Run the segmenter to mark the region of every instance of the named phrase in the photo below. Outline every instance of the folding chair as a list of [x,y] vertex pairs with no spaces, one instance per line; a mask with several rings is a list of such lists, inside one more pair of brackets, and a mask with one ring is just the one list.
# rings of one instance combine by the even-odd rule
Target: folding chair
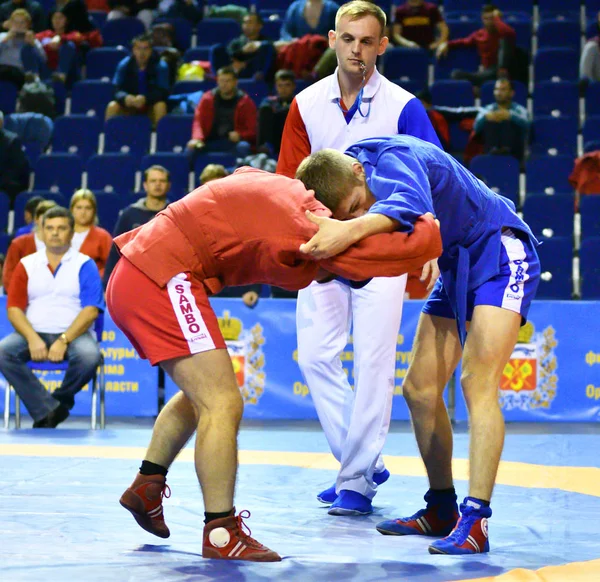
[[[100,429],[105,429],[105,388],[104,357],[101,352],[100,362],[92,382],[91,427],[94,431],[97,427],[98,395],[99,397]],[[33,371],[66,371],[68,367],[68,362],[36,362],[30,361],[27,366]],[[10,423],[10,395],[13,390],[13,386],[8,386],[5,391],[4,428],[7,429]],[[94,329],[98,344],[101,344],[104,324],[104,314],[100,313],[95,322]],[[21,421],[20,406],[20,398],[15,391],[15,428],[19,430]]]

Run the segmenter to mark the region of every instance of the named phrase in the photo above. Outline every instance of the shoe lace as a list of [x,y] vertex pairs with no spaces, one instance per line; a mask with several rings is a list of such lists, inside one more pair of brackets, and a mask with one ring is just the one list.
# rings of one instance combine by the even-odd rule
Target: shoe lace
[[409,517],[403,518],[399,518],[395,521],[405,523],[416,520],[421,517],[425,515],[427,513],[428,509],[421,509],[411,516]]
[[250,546],[257,548],[262,548],[263,546],[258,541],[251,537],[251,530],[244,521],[244,519],[248,519],[251,515],[251,512],[248,510],[242,510],[236,517],[236,519],[240,537],[244,539],[245,543]]
[[170,498],[171,496],[171,490],[168,484],[165,483],[164,487],[162,488],[161,495],[162,498]]
[[470,533],[473,523],[474,519],[470,512],[467,512],[463,510],[463,514],[459,519],[456,525],[449,535],[447,539],[459,544],[459,545],[463,543]]

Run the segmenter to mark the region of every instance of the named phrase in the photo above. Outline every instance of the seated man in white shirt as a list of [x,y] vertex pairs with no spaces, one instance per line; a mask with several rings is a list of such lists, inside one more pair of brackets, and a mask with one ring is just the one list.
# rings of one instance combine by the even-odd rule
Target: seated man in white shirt
[[[92,379],[100,360],[100,350],[91,326],[104,308],[104,303],[100,275],[93,260],[71,248],[74,226],[73,217],[67,209],[56,206],[44,213],[41,233],[46,247],[21,259],[13,274],[7,301],[8,318],[16,331],[0,341],[0,371],[17,392],[34,421],[33,428],[53,428],[66,419],[74,403],[75,394]],[[51,395],[27,366],[29,360],[59,362],[67,359],[68,365],[61,387]]]

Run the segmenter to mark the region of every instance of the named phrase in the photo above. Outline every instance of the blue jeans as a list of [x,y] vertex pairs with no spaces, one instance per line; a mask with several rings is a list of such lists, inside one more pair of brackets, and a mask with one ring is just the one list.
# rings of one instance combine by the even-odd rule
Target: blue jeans
[[[61,386],[51,395],[26,364],[31,360],[27,342],[24,337],[15,332],[4,338],[0,343],[0,371],[22,400],[30,415],[36,421],[41,420],[61,404],[70,409],[73,408],[75,395],[93,378],[101,358],[100,350],[97,342],[90,333],[84,333],[69,344],[65,356],[68,366]],[[49,348],[59,338],[60,334],[38,333]]]

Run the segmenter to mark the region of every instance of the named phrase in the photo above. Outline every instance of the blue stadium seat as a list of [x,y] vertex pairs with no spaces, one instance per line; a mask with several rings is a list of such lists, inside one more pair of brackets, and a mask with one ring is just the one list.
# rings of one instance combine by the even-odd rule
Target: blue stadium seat
[[4,234],[0,234],[0,253],[6,255],[9,246],[13,236],[6,233],[2,233]]
[[528,224],[535,235],[541,238],[546,239],[556,237],[572,237],[574,230],[574,196],[571,194],[558,194],[550,196],[543,194],[528,194],[523,205],[523,211],[524,219]]
[[241,26],[236,20],[229,18],[209,18],[198,23],[196,30],[198,45],[202,46],[220,44],[226,45],[235,38],[241,35]]
[[573,168],[573,158],[569,156],[542,156],[528,160],[526,167],[526,190],[528,194],[550,194],[573,193],[573,188],[568,180]]
[[444,80],[436,81],[431,87],[432,105],[453,107],[470,106],[474,106],[474,97],[471,83],[465,80]]
[[597,19],[595,16],[592,19],[588,19],[586,24],[585,31],[585,35],[586,43],[590,39],[594,38],[598,33],[598,28]]
[[458,39],[467,37],[474,32],[482,27],[481,20],[479,16],[475,19],[460,19],[448,18],[446,22],[449,28],[450,34],[450,39]]
[[558,82],[544,81],[536,84],[533,96],[533,110],[534,116],[545,115],[552,115],[558,117],[572,117],[577,119],[579,112],[579,88],[576,82],[572,81],[564,81]]
[[93,115],[103,118],[105,110],[109,102],[114,98],[115,88],[112,83],[99,80],[85,80],[77,82],[73,85],[71,97],[71,113]]
[[78,154],[83,160],[87,160],[89,157],[97,152],[98,146],[99,136],[102,130],[102,123],[99,118],[80,114],[58,117],[54,122],[54,130],[52,140],[52,152],[63,152],[73,154]]
[[538,0],[538,7],[541,20],[550,19],[559,19],[563,21],[567,20],[578,21],[580,14],[580,2],[560,0]]
[[35,178],[34,185],[36,189],[45,189],[55,191],[61,191],[67,193],[71,193],[81,186],[81,182],[83,167],[82,159],[77,155],[62,153],[53,153],[40,156],[35,167]]
[[87,184],[88,188],[94,191],[101,190],[107,192],[115,192],[119,193],[133,191],[135,183],[135,178],[138,162],[135,157],[130,154],[116,153],[105,154],[92,156],[88,161],[87,166]]
[[190,93],[198,91],[208,91],[216,87],[216,83],[212,80],[205,80],[203,81],[177,81],[173,86],[171,93],[172,94]]
[[[533,11],[534,0],[503,0],[497,4],[503,12],[507,11],[514,12],[516,11],[525,12],[531,15]],[[489,2],[486,1],[482,4],[486,4]]]
[[264,21],[263,27],[261,32],[266,38],[274,41],[279,40],[281,35],[280,33],[283,22],[281,19],[270,19]]
[[458,69],[474,72],[478,70],[480,62],[479,55],[475,49],[463,48],[448,50],[447,56],[438,60],[435,65],[435,80],[450,79],[453,70]]
[[535,154],[544,154],[575,155],[577,150],[577,141],[578,119],[565,117],[556,118],[551,116],[539,116],[534,119],[532,133],[531,151]]
[[31,190],[33,191],[21,192],[16,196],[14,204],[14,231],[15,231],[25,225],[24,212],[26,203],[34,196],[40,196],[47,200],[52,200],[64,207],[68,207],[70,196],[74,191],[69,191],[69,197],[60,192],[54,192],[47,190]]
[[[224,6],[230,4],[230,0],[206,0],[206,5],[209,6],[213,5],[216,6]],[[252,4],[253,4],[252,0],[236,0],[236,5],[245,7],[249,10]],[[213,20],[215,19],[209,18],[206,20]]]
[[0,191],[0,233],[6,232],[8,228],[8,219],[11,200],[7,193],[3,191]]
[[490,189],[510,199],[517,205],[519,204],[519,179],[520,171],[519,162],[515,159],[509,156],[480,155],[473,158],[469,167],[470,171],[485,182]]
[[113,152],[120,152],[134,155],[138,160],[149,151],[151,134],[152,129],[150,119],[145,115],[133,115],[129,116],[117,116],[107,120],[104,126],[105,140],[104,151],[108,153]]
[[[593,82],[588,85],[586,89],[585,96],[585,107],[586,117],[596,116],[600,116],[600,82]],[[597,137],[600,139],[600,136]]]
[[145,32],[145,27],[140,19],[132,17],[127,17],[114,20],[108,20],[103,26],[101,31],[105,46],[110,47],[124,46],[129,47],[132,39]]
[[482,0],[444,0],[444,11],[454,11],[463,13],[474,12],[480,12],[482,5],[483,7],[484,1]]
[[248,94],[253,100],[258,107],[260,104],[270,93],[268,85],[263,81],[255,81],[251,79],[239,79],[238,84],[238,88]]
[[57,80],[51,83],[54,92],[55,104],[55,110],[57,115],[63,115],[65,112],[66,101],[68,96],[66,84]]
[[600,261],[597,260],[600,255],[600,237],[586,239],[582,242],[579,254],[580,254],[581,293],[583,299],[600,299]]
[[15,85],[7,81],[0,81],[0,110],[6,115],[15,112],[18,91]]
[[427,82],[429,59],[428,53],[423,50],[417,50],[396,47],[392,48],[388,48],[382,57],[382,62],[383,74],[389,79],[413,80],[418,81],[424,84]]
[[[494,90],[496,81],[490,80],[482,84],[480,93],[481,103],[484,106],[495,102],[494,95]],[[527,87],[520,81],[513,80],[512,85],[515,93],[514,96],[514,101],[526,107],[527,105]]]
[[44,151],[40,143],[38,142],[30,142],[22,142],[22,147],[32,168],[35,164]]
[[450,142],[450,150],[458,155],[462,155],[464,152],[467,145],[470,133],[461,127],[460,123],[454,122],[449,123]]
[[505,18],[506,23],[510,25],[515,30],[516,38],[516,45],[524,49],[529,53],[531,52],[531,41],[533,34],[533,26],[531,16],[528,18],[523,18],[523,15],[519,14],[515,14],[510,16],[508,14]]
[[165,23],[172,24],[175,30],[175,47],[183,53],[185,51],[191,46],[193,31],[193,24],[185,18],[176,18],[160,16],[153,21],[153,24]]
[[108,15],[107,12],[100,10],[88,10],[89,17],[96,28],[101,29],[105,23]]
[[587,118],[583,127],[583,139],[584,143],[592,141],[600,140],[600,116],[592,116]]
[[422,90],[426,88],[426,82],[424,82],[409,80],[394,79],[393,82],[407,91],[414,95]]
[[235,168],[236,164],[236,158],[233,154],[217,152],[210,152],[212,153],[201,154],[196,156],[194,162],[194,167],[193,171],[198,183],[199,183],[199,177],[203,169],[209,164],[220,164],[229,169]]
[[592,15],[595,16],[600,10],[600,0],[585,0],[584,2],[586,9],[586,15],[589,19]]
[[157,152],[171,152],[180,153],[185,151],[186,145],[191,137],[191,131],[193,120],[193,115],[165,115],[159,122],[157,128],[157,141],[156,148]]
[[98,191],[93,193],[95,194],[97,203],[97,214],[99,226],[112,233],[121,209],[132,202],[128,198],[120,193]]
[[198,46],[196,47],[188,48],[185,52],[183,56],[184,62],[190,62],[195,60],[200,61],[210,61],[210,46]]
[[178,199],[188,193],[189,187],[190,159],[185,153],[159,153],[148,155],[143,158],[141,162],[141,168],[142,172],[152,165],[160,165],[166,168],[170,171],[171,190],[169,197],[171,200]]
[[589,153],[595,151],[600,151],[600,140],[594,140],[590,141],[584,142],[583,150],[584,154]]
[[541,272],[540,283],[536,295],[536,299],[571,299],[573,290],[573,245],[571,237],[559,237],[554,239],[545,240],[541,246],[537,248],[541,266]]
[[118,63],[129,55],[129,51],[121,47],[101,47],[92,49],[86,55],[86,77],[89,81],[91,79],[112,81]]
[[546,48],[538,50],[534,58],[535,81],[538,82],[548,80],[570,80],[574,81],[578,79],[579,71],[579,60],[578,56],[579,52],[573,49],[565,48]]
[[600,195],[592,194],[594,195],[582,195],[580,199],[581,229],[581,233],[582,239],[600,236]]
[[581,28],[578,20],[569,20],[565,21],[557,20],[548,20],[540,23],[537,33],[539,48],[562,47],[570,48],[579,52],[581,45]]
[[220,44],[216,44],[211,46],[210,51],[210,60],[212,71],[216,72],[221,68],[230,64],[230,58],[227,52],[225,45]]

